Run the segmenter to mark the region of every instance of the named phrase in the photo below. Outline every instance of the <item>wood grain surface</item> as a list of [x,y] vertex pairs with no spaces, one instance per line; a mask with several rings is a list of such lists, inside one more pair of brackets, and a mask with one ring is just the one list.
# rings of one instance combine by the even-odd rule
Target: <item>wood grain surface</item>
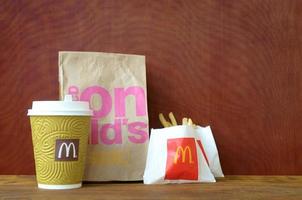
[[225,174],[274,175],[302,175],[302,11],[302,1],[296,0],[287,1],[283,0],[168,0],[157,1],[149,0],[110,0],[104,1],[90,0],[56,1],[2,0],[0,6],[0,174],[34,174],[34,163],[29,120],[26,114],[31,105],[32,100],[47,100],[58,99],[58,51],[62,50],[114,52],[146,55],[147,63],[148,104],[150,123],[150,127],[155,128],[160,126],[157,116],[159,112],[167,113],[172,110],[178,118],[189,115],[198,124],[211,126],[216,140]]
[[285,199],[290,200],[297,200],[302,198],[302,176],[268,176],[264,177],[258,176],[230,176],[219,180],[215,183],[205,184],[185,184],[163,185],[144,185],[141,183],[97,183],[85,183],[81,189],[55,191],[38,189],[36,183],[34,176],[0,176],[0,199],[20,199],[24,200],[31,199],[54,199],[58,200],[63,199],[114,199],[118,200],[125,199],[129,199],[133,200],[138,199],[146,200],[151,199],[199,199],[219,200],[223,199],[228,200],[232,200],[251,199],[255,200],[260,199],[281,200]]

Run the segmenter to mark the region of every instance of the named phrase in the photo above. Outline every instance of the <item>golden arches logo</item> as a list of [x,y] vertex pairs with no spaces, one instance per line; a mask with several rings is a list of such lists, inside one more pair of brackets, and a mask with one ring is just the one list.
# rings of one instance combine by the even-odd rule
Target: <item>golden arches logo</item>
[[55,160],[58,161],[74,161],[78,160],[79,144],[79,139],[58,139],[56,140],[55,153]]
[[73,152],[72,150],[73,154],[73,158],[77,158],[76,149],[75,144],[72,142],[68,144],[64,142],[60,145],[58,153],[58,157],[59,159],[63,157],[62,156],[63,147],[65,147],[65,151],[66,153],[65,157],[69,157],[70,155],[70,150],[72,146]]
[[186,153],[188,150],[189,156],[189,164],[193,164],[194,163],[192,159],[192,154],[191,150],[189,146],[186,146],[184,149],[182,146],[178,146],[176,150],[176,152],[174,158],[174,164],[176,164],[178,160],[180,155],[181,155],[181,162],[184,163],[185,163],[186,159]]

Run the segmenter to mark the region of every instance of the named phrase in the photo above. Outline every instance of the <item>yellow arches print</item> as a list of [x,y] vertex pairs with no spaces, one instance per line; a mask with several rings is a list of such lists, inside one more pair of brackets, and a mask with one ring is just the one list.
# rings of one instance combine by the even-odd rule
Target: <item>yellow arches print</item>
[[184,163],[185,163],[186,159],[186,153],[188,150],[189,156],[189,164],[193,164],[194,163],[192,159],[192,154],[191,150],[189,146],[186,146],[183,150],[183,147],[182,146],[178,146],[174,157],[174,164],[176,164],[178,160],[180,155],[181,155],[181,162]]

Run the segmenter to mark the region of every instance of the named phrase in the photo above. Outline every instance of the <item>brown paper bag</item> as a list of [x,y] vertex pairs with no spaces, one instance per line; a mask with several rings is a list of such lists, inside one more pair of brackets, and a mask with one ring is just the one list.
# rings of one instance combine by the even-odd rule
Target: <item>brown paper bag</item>
[[148,126],[145,60],[145,56],[108,53],[86,52],[59,52],[59,70],[60,98],[63,99],[64,95],[71,94],[74,100],[89,101],[91,109],[93,109],[92,128],[89,139],[88,152],[84,180],[91,181],[97,181],[120,180],[124,181],[135,180],[142,180],[146,159],[147,146],[149,141]]

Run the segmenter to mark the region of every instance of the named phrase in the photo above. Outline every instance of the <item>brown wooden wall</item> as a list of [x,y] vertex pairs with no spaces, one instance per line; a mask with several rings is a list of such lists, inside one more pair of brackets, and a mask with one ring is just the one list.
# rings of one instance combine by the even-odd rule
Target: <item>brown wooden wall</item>
[[173,111],[177,117],[191,116],[194,121],[202,125],[211,125],[219,150],[222,164],[225,174],[302,174],[302,5],[302,1],[296,0],[174,0],[121,0],[95,1],[91,0],[65,1],[42,1],[2,0],[0,6],[0,174],[34,174],[34,164],[29,120],[26,115],[32,100],[49,100],[58,98],[58,51],[63,50],[114,52],[147,55],[147,75],[150,127],[159,127],[157,113]]

